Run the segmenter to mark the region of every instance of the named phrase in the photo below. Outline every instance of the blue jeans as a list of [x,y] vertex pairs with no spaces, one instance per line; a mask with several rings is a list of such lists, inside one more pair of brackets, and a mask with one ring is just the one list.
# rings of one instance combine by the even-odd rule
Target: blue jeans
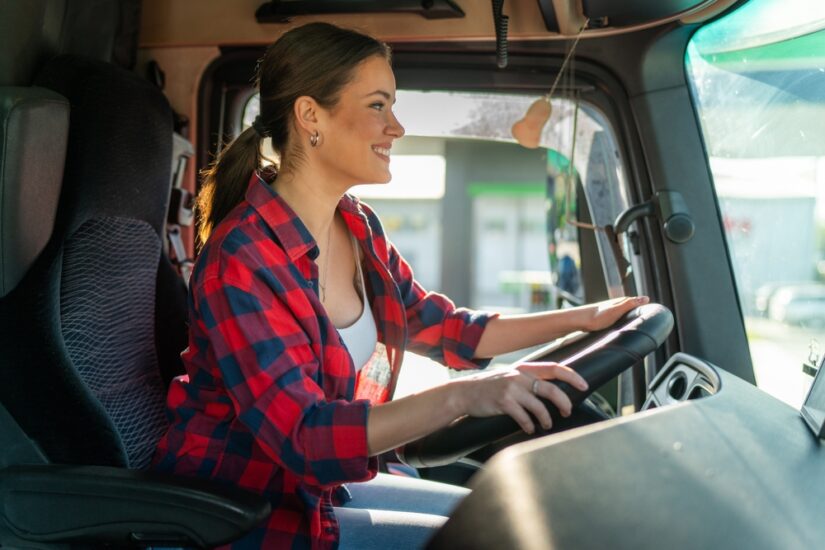
[[340,527],[340,550],[383,550],[389,548],[401,550],[422,548],[436,531],[440,528],[459,501],[470,492],[467,488],[424,480],[379,473],[376,478],[368,482],[346,484],[353,498],[342,507],[334,508]]

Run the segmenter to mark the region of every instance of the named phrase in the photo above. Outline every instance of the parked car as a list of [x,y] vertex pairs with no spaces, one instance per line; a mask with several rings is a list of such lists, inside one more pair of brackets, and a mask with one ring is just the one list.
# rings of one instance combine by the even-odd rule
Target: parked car
[[777,289],[770,301],[769,312],[769,318],[784,323],[816,328],[825,328],[825,285],[817,284],[788,286]]
[[764,317],[768,317],[769,312],[772,299],[776,296],[777,292],[787,287],[800,285],[811,284],[808,282],[776,282],[772,283],[768,283],[759,287],[756,292],[754,302],[757,314]]

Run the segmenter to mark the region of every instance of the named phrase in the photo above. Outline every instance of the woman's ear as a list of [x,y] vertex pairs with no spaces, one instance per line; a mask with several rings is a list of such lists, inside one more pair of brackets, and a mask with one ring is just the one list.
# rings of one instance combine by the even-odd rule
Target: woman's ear
[[318,122],[318,116],[320,107],[313,97],[307,96],[301,96],[294,102],[294,115],[296,126],[299,131],[303,131],[310,135],[315,133]]

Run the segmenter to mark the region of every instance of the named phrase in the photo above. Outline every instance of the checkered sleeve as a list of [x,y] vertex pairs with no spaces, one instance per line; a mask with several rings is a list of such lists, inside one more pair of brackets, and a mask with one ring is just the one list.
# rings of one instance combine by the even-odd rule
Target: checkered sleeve
[[408,328],[408,336],[407,349],[426,356],[447,366],[456,369],[473,369],[484,368],[490,363],[490,359],[474,358],[475,350],[488,322],[499,314],[456,307],[447,296],[439,293],[427,291],[415,280],[412,269],[391,242],[387,241],[389,265],[392,276],[399,288],[405,306]]
[[295,281],[277,282],[267,269],[252,270],[238,261],[222,274],[203,281],[197,308],[217,361],[219,372],[229,392],[237,417],[252,433],[273,461],[304,479],[306,483],[324,488],[337,486],[343,482],[361,481],[373,477],[375,470],[374,459],[368,459],[366,428],[370,405],[368,401],[327,400],[320,386],[319,362],[300,319],[313,313],[293,310],[293,295],[298,292]]

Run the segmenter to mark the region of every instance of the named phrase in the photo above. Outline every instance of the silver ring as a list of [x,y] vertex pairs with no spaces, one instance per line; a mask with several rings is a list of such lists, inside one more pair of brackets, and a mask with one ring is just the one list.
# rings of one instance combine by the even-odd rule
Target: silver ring
[[538,395],[538,385],[540,381],[539,379],[534,379],[533,383],[532,384],[532,392],[534,395]]

